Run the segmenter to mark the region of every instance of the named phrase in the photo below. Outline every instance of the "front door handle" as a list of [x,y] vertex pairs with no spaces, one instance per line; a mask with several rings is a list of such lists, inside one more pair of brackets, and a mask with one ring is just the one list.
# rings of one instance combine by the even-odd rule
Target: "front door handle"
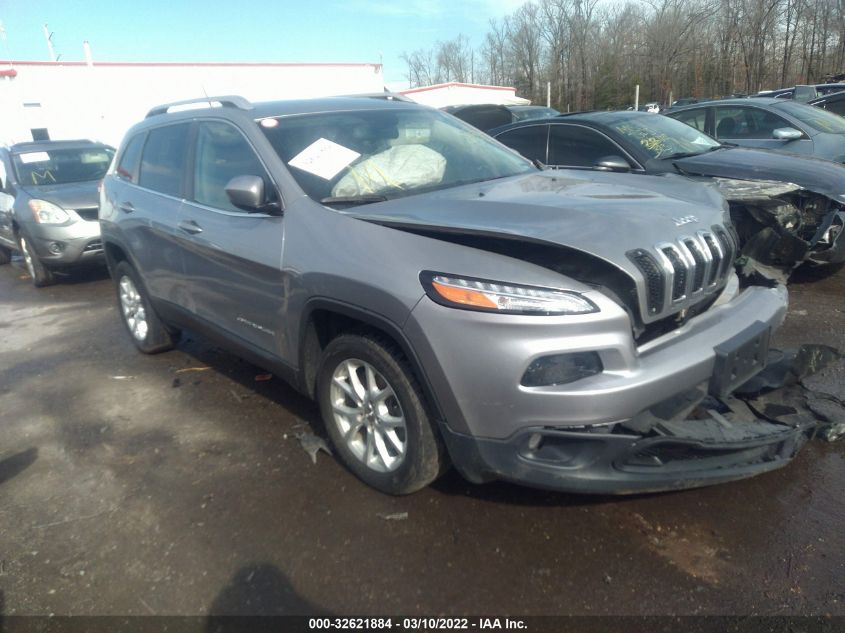
[[195,221],[191,220],[185,220],[178,223],[178,228],[184,232],[190,234],[200,234],[203,230]]
[[134,205],[130,202],[127,202],[119,204],[118,208],[125,213],[131,213],[135,211]]

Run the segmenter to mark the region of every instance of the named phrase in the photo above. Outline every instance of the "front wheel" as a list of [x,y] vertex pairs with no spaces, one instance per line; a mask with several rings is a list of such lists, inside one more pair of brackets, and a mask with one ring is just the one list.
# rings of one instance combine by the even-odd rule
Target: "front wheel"
[[396,495],[408,494],[423,488],[437,478],[446,462],[445,453],[433,427],[418,385],[405,359],[390,343],[369,336],[347,334],[335,338],[325,349],[317,379],[317,397],[327,431],[337,452],[347,467],[365,483],[385,493]]
[[43,287],[52,284],[54,280],[52,271],[45,266],[40,260],[28,240],[23,236],[19,236],[19,242],[20,250],[22,255],[28,272],[32,280],[33,285],[37,287]]
[[115,281],[118,301],[123,321],[136,346],[141,351],[148,354],[163,352],[173,348],[175,339],[179,337],[177,331],[169,329],[161,320],[154,310],[134,268],[128,262],[122,261],[115,267],[113,277]]

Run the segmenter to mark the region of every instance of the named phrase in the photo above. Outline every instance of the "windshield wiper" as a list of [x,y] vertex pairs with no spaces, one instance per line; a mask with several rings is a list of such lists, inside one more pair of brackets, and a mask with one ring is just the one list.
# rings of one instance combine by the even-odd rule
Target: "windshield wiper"
[[326,205],[343,205],[354,206],[373,203],[386,201],[388,199],[385,195],[371,194],[363,194],[365,195],[353,196],[333,196],[322,198],[319,203]]

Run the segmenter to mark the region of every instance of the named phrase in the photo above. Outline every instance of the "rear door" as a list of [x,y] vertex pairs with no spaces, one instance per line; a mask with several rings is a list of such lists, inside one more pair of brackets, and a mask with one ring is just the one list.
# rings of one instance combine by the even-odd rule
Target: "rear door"
[[204,120],[197,123],[190,179],[190,192],[183,208],[178,227],[185,257],[186,274],[190,280],[191,306],[201,320],[262,350],[272,352],[277,348],[276,338],[283,316],[285,293],[281,272],[281,262],[284,239],[284,217],[237,208],[229,200],[224,188],[233,177],[246,175],[259,176],[264,180],[268,200],[278,200],[278,191],[256,151],[241,131],[229,122],[220,120]]
[[156,298],[182,305],[184,301],[183,266],[177,234],[177,225],[184,195],[186,162],[192,125],[187,122],[153,128],[137,135],[130,140],[118,163],[111,201],[119,218],[120,227],[149,293]]

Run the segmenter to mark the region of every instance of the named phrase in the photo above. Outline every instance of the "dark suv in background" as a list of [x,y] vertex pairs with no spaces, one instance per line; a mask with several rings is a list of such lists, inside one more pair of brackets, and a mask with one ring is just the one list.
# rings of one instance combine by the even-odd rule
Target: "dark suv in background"
[[379,99],[341,98],[252,104],[237,96],[157,107],[129,131],[103,184],[100,219],[105,250],[124,324],[138,349],[149,354],[171,348],[183,326],[198,330],[288,381],[318,402],[326,429],[340,460],[366,483],[391,494],[409,493],[431,482],[451,462],[472,482],[503,479],[562,490],[619,493],[699,486],[757,474],[786,464],[804,443],[807,428],[756,419],[726,396],[766,364],[769,335],[784,319],[788,297],[782,284],[739,281],[732,265],[738,248],[726,205],[715,189],[680,177],[544,170],[454,117],[417,104]]
[[114,149],[106,145],[85,140],[18,143],[7,148],[0,148],[0,264],[9,263],[13,251],[20,251],[35,286],[45,286],[53,281],[53,271],[93,261],[102,261],[103,254],[98,221],[98,187],[114,155]]

